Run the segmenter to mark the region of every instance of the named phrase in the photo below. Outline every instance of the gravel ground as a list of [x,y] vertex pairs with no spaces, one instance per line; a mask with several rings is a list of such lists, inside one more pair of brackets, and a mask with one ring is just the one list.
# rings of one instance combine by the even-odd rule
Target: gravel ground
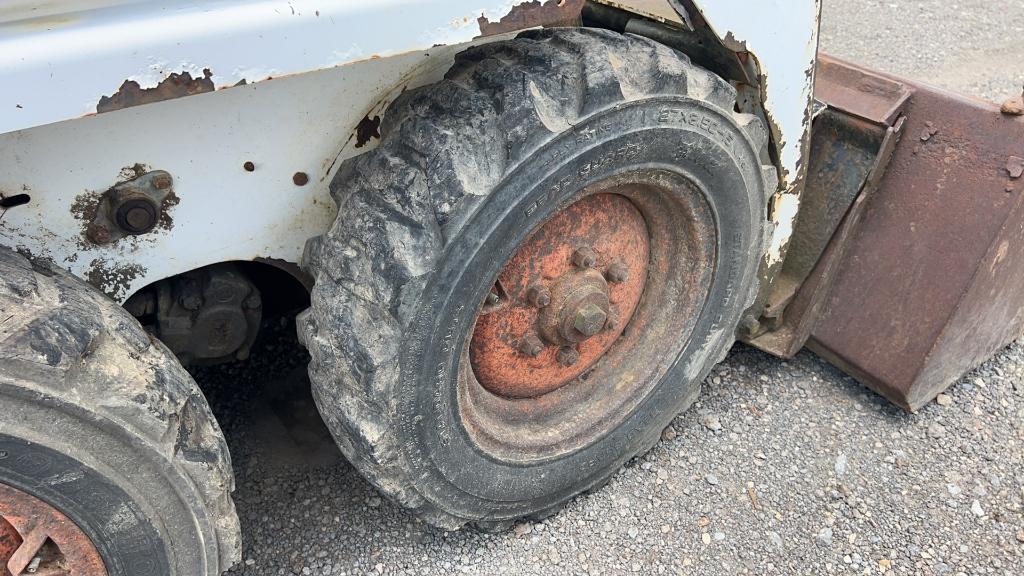
[[[522,524],[506,534],[447,533],[431,529],[385,501],[337,454],[312,405],[304,372],[305,356],[294,340],[292,325],[286,319],[270,324],[250,363],[196,371],[228,435],[238,481],[236,496],[245,541],[244,562],[234,574],[676,574],[1024,574],[1024,342],[1009,347],[917,414],[905,414],[808,352],[786,363],[740,345],[706,380],[701,401],[666,430],[663,443],[619,472],[605,489],[573,501],[565,511],[543,522]],[[1024,5],[1017,0],[956,2],[847,0],[826,2],[822,48],[858,62],[989,99],[1003,100],[1024,82]]]

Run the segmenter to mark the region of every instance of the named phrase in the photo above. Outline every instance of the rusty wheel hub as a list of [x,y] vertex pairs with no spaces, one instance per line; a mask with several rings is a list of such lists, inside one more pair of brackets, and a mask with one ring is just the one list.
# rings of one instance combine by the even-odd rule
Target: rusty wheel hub
[[650,242],[644,217],[628,198],[615,194],[590,195],[559,212],[529,238],[504,267],[476,323],[469,353],[476,378],[487,391],[508,398],[535,398],[559,389],[583,374],[614,345],[637,308],[647,280]]
[[0,483],[0,572],[4,576],[20,576],[30,574],[38,576],[105,576],[107,572],[97,549],[81,529],[66,516],[50,505],[16,488]]

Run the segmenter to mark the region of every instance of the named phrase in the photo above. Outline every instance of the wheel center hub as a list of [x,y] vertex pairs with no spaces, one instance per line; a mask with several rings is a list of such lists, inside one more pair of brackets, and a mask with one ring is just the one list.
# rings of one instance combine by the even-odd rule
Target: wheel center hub
[[553,285],[551,303],[540,311],[539,330],[543,339],[553,345],[568,346],[582,342],[601,333],[605,328],[609,316],[610,306],[607,282],[599,271],[592,269],[574,270],[567,273]]
[[582,199],[559,212],[532,233],[503,268],[477,319],[470,347],[470,358],[476,378],[487,391],[507,398],[535,398],[561,388],[584,374],[615,344],[638,305],[646,282],[650,248],[648,230],[643,216],[630,200],[618,194],[596,194]]

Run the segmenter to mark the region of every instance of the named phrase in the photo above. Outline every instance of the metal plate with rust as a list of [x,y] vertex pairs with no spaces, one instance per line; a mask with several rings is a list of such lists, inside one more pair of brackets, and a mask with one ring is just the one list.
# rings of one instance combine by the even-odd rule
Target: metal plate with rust
[[[1001,113],[998,105],[961,97],[922,84],[899,80],[912,90],[905,111],[906,131],[849,241],[833,288],[808,344],[812,350],[905,408],[915,410],[1024,332],[1024,197],[1024,170],[1014,170],[1013,158],[1024,157],[1024,118]],[[822,57],[823,65],[858,67]]]

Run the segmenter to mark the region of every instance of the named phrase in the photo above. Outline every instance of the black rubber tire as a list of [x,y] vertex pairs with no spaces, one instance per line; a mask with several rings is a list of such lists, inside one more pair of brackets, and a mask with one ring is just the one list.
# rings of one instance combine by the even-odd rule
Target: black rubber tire
[[[767,156],[767,133],[760,119],[734,111],[736,92],[726,81],[690,63],[684,55],[644,38],[588,29],[529,30],[513,40],[473,47],[460,55],[442,82],[405,93],[386,110],[379,148],[344,163],[330,187],[340,213],[330,232],[308,243],[304,263],[316,280],[310,309],[298,319],[300,336],[311,353],[310,375],[319,409],[346,456],[383,493],[435,525],[453,530],[469,522],[485,528],[503,528],[516,518],[548,516],[576,494],[602,484],[627,460],[651,448],[672,418],[696,400],[701,380],[732,344],[741,313],[753,302],[768,229],[766,205],[778,182]],[[501,267],[525,236],[592,182],[642,166],[686,177],[701,189],[722,227],[713,302],[702,312],[686,348],[647,399],[614,432],[560,458],[536,463],[504,462],[479,448],[460,425],[452,383],[469,326]]]
[[178,576],[219,575],[240,558],[239,526],[231,495],[234,483],[226,442],[196,383],[163,345],[149,336],[134,318],[102,293],[57,267],[29,260],[0,246],[0,414],[0,481],[41,499],[71,518],[95,544],[111,576],[168,575]]

